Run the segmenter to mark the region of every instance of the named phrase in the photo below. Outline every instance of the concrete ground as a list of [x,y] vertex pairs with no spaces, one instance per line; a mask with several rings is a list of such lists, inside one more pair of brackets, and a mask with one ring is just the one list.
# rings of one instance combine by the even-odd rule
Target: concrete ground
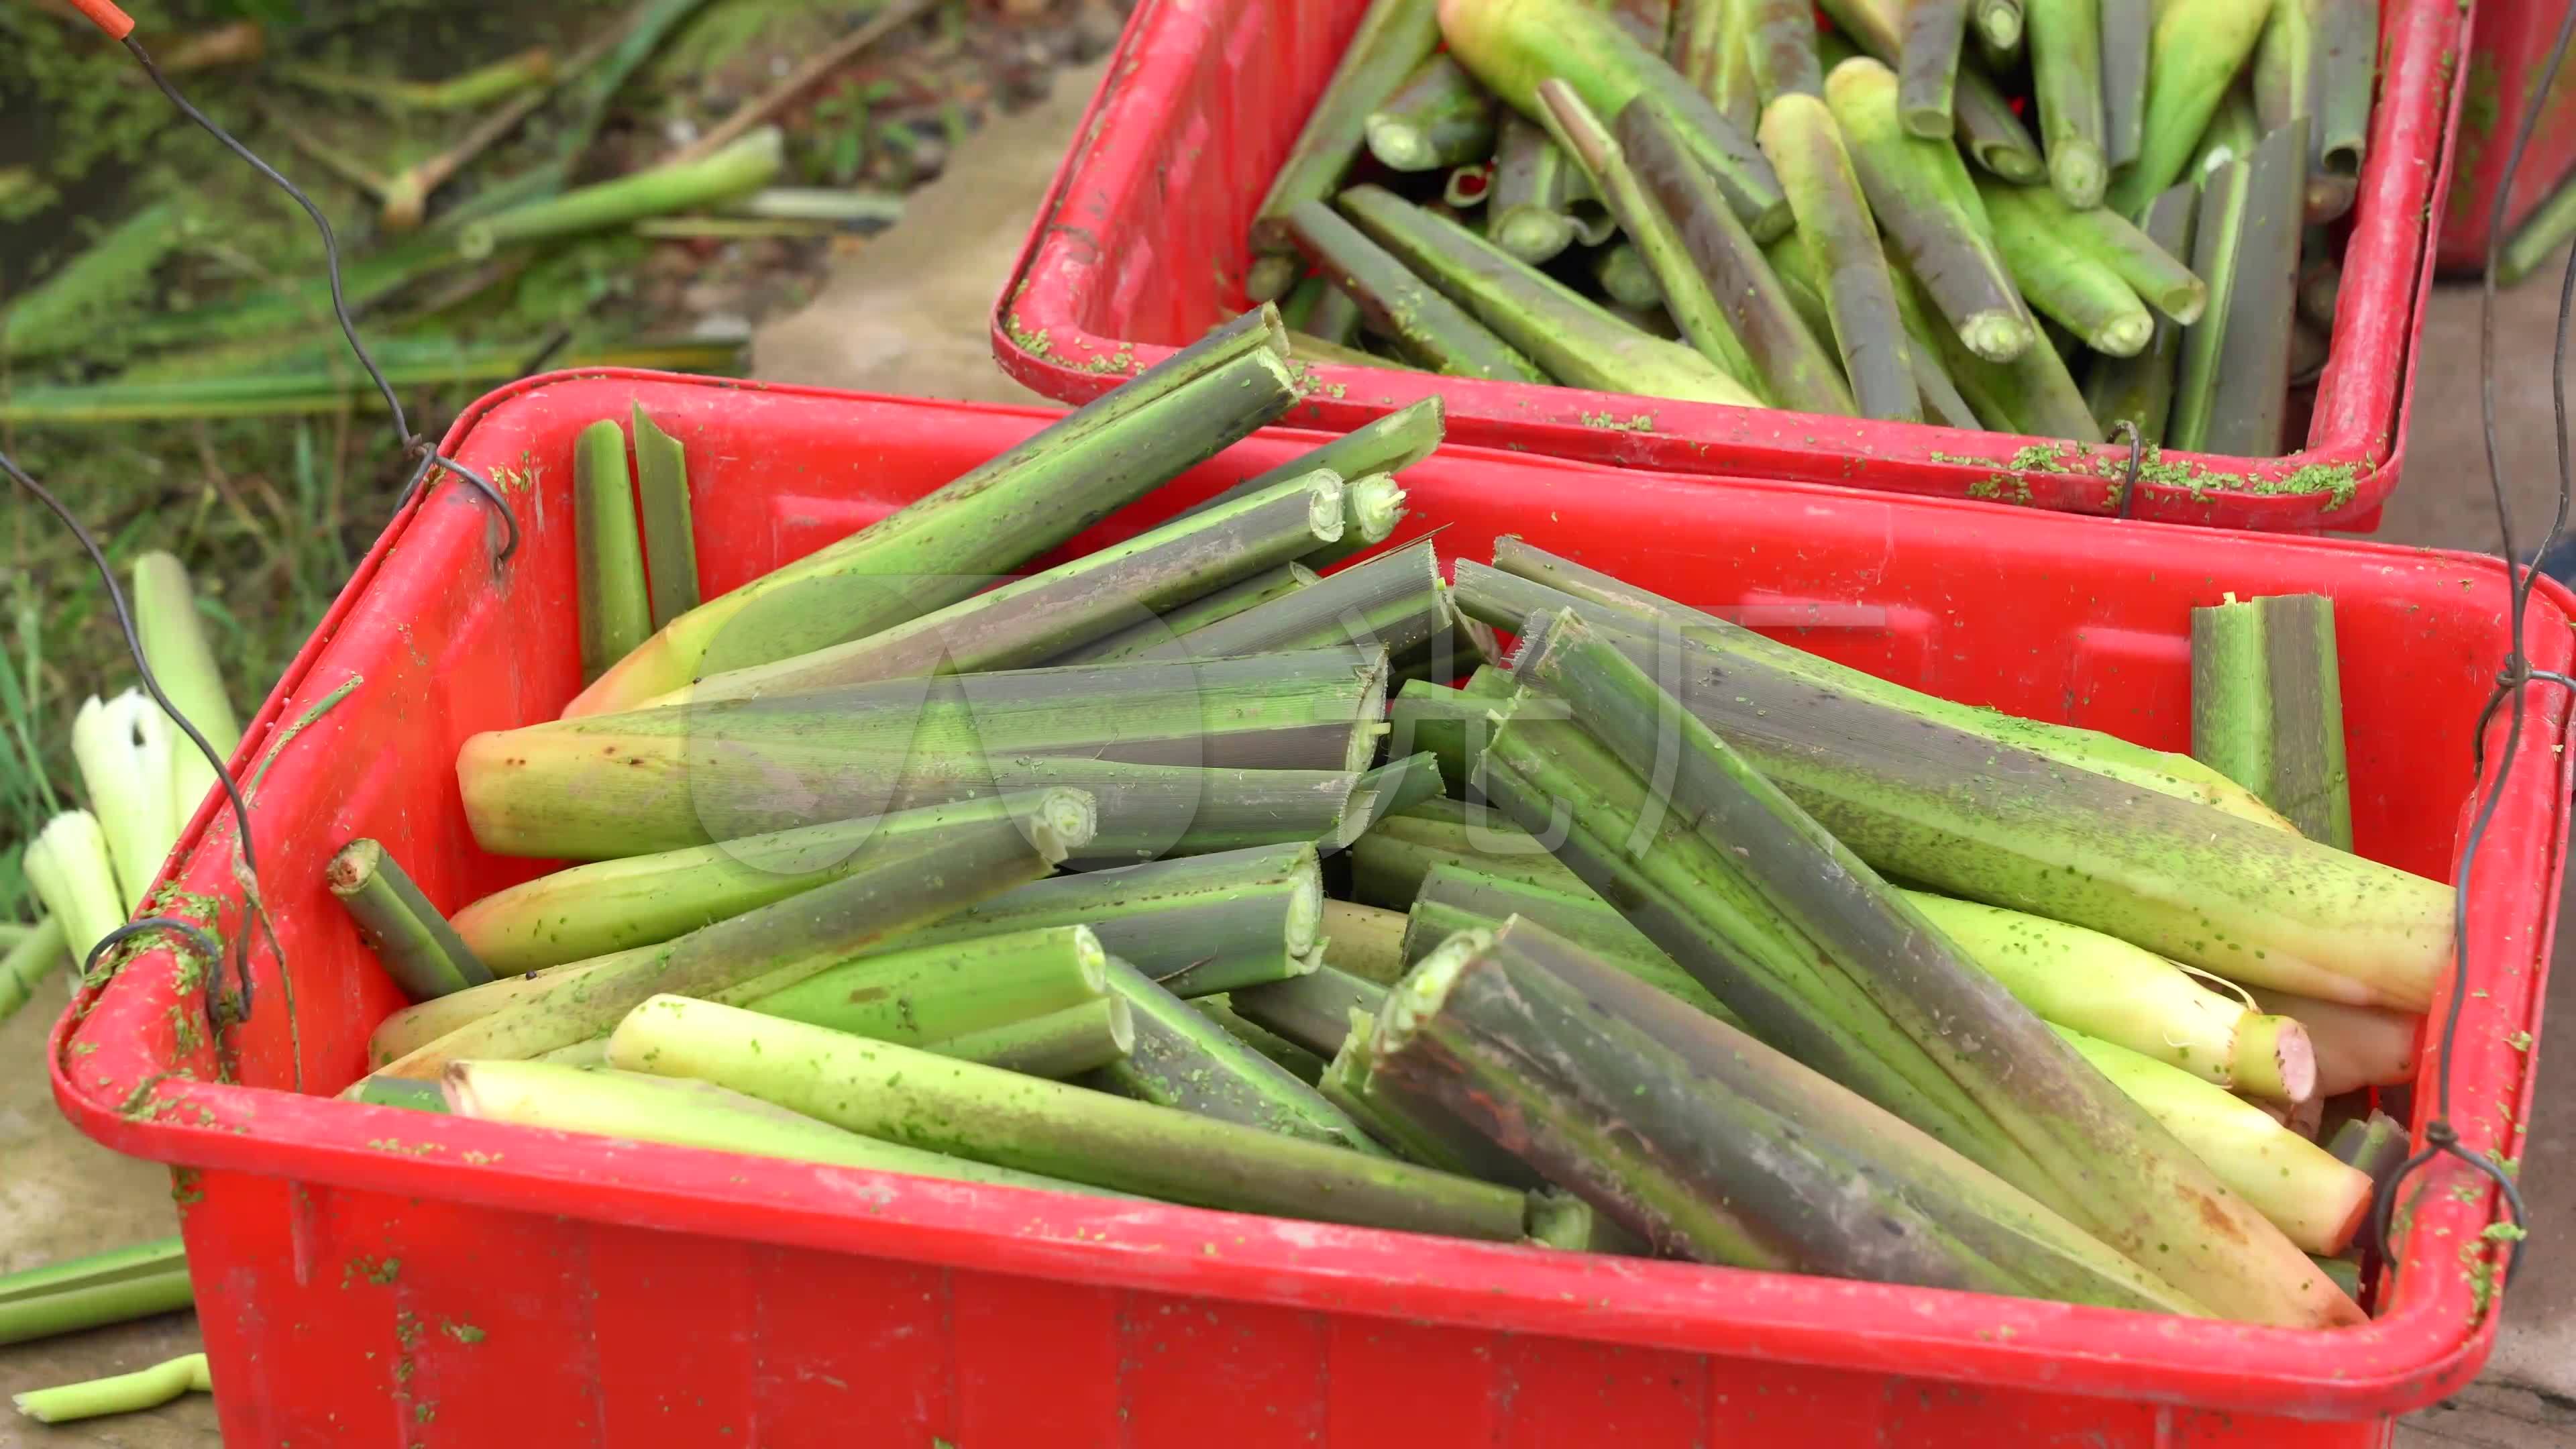
[[[987,351],[987,315],[1101,69],[1065,73],[1048,103],[998,121],[958,150],[947,179],[916,195],[906,222],[851,257],[808,309],[767,326],[757,341],[755,371],[774,380],[959,399],[1042,402],[1000,374]],[[2396,1440],[2405,1449],[2532,1449],[2576,1443],[2576,1045],[2542,1051],[2541,1107],[2525,1157],[2524,1183],[2534,1208],[2529,1261],[2505,1306],[2503,1330],[2485,1381],[2452,1401],[2406,1421]],[[166,1175],[149,1165],[121,1160],[79,1138],[55,1112],[41,1072],[43,1037],[64,1003],[60,989],[0,1028],[0,1273],[175,1232]],[[2443,290],[2427,325],[2405,484],[2377,536],[2390,542],[2492,549],[2496,535],[2477,429],[2476,289]],[[2553,476],[2547,363],[2553,300],[2534,282],[2499,307],[2499,418],[2525,549],[2537,541]],[[132,1370],[196,1348],[193,1319],[177,1314],[158,1321],[0,1351],[0,1393]],[[153,1413],[51,1430],[0,1417],[0,1445],[213,1449],[218,1442],[210,1402],[199,1396]],[[2576,1020],[2576,974],[2562,945],[2552,995],[2552,1020]]]

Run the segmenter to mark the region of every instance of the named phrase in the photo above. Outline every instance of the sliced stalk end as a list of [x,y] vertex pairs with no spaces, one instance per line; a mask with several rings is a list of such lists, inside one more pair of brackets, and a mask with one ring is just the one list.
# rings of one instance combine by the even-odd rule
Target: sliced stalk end
[[2248,1014],[2238,1026],[2230,1078],[2239,1092],[2279,1102],[2303,1102],[2315,1095],[2318,1079],[2317,1057],[2312,1040],[2302,1023],[2288,1016]]
[[1534,265],[1546,263],[1562,253],[1574,240],[1577,228],[1573,219],[1563,213],[1524,209],[1507,214],[1494,223],[1489,232],[1490,239],[1501,249],[1519,259]]
[[1423,957],[1388,993],[1375,1019],[1368,1055],[1381,1058],[1401,1051],[1421,1028],[1440,1014],[1447,997],[1468,965],[1494,944],[1495,932],[1479,928],[1459,931]]
[[1301,271],[1301,263],[1292,255],[1267,255],[1257,259],[1247,273],[1246,290],[1248,298],[1255,303],[1269,303],[1284,295],[1292,289]]
[[1404,504],[1407,494],[1391,474],[1377,474],[1363,478],[1348,486],[1344,496],[1344,515],[1349,527],[1364,542],[1374,544],[1390,536],[1405,515]]
[[1095,797],[1088,791],[1054,787],[1041,793],[1027,819],[1030,842],[1051,865],[1060,864],[1069,854],[1093,840],[1098,828],[1098,809]]
[[1105,993],[1107,989],[1107,968],[1109,956],[1093,929],[1089,925],[1077,924],[1072,927],[1073,952],[1085,986],[1095,993]]
[[2021,46],[2024,30],[2024,15],[2021,0],[1982,0],[1977,9],[1976,18],[1979,31],[1985,40],[1998,51],[2008,53]]
[[1308,486],[1309,522],[1315,538],[1322,543],[1340,542],[1346,531],[1346,522],[1351,509],[1349,488],[1335,477],[1315,477]]
[[2152,318],[2142,312],[2115,319],[2092,331],[2086,338],[2087,345],[2106,355],[2123,358],[2138,356],[2154,337],[2154,324]]
[[1976,355],[1994,362],[2010,362],[2038,343],[2036,330],[2024,319],[2011,313],[1989,312],[1976,314],[1959,323],[1958,332],[1962,342]]
[[2088,210],[2101,205],[2107,185],[2108,169],[2101,149],[2087,141],[2063,141],[2053,147],[2048,155],[2048,171],[2053,190],[2070,205],[2080,210]]
[[1325,897],[1319,868],[1305,873],[1298,882],[1287,911],[1284,947],[1290,957],[1305,957],[1315,952],[1320,942],[1325,908]]
[[1417,172],[1435,169],[1441,161],[1438,151],[1418,127],[1404,120],[1386,116],[1373,116],[1364,124],[1368,149],[1381,163],[1398,172]]

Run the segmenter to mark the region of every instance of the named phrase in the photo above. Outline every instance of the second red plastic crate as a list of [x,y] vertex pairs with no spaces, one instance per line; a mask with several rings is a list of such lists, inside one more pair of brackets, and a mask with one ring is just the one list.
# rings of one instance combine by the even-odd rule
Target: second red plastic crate
[[[2564,0],[2477,0],[2472,42],[2464,67],[2456,157],[2441,216],[2438,261],[2443,270],[2472,273],[2484,270],[2494,198],[2507,181],[2505,173],[2514,137],[2531,102],[2567,7]],[[2551,87],[2507,201],[2506,236],[2576,168],[2576,57],[2571,57]]]
[[[2298,452],[2272,460],[2166,453],[2127,491],[2128,450],[2029,437],[1318,364],[1299,420],[1341,430],[1437,391],[1447,399],[1450,435],[1458,441],[1678,473],[1770,477],[2105,514],[2275,530],[2369,530],[2398,479],[2421,313],[2431,270],[2428,214],[2442,191],[2467,14],[2457,0],[2389,0],[2384,9],[2381,76],[2360,200],[2351,216],[2332,346]],[[1368,0],[1141,0],[992,320],[995,357],[1021,383],[1064,402],[1089,400],[1240,310],[1249,220],[1322,88]]]
[[[171,1166],[227,1444],[472,1449],[525,1445],[1118,1449],[1658,1449],[1762,1441],[1805,1449],[2080,1444],[2092,1449],[2359,1449],[2384,1442],[2389,1416],[2441,1399],[2474,1377],[2494,1333],[2482,1235],[2499,1213],[2482,1180],[2445,1165],[2413,1180],[2402,1271],[2370,1326],[2326,1336],[1984,1296],[1458,1241],[1175,1207],[945,1183],[511,1127],[332,1100],[363,1067],[366,1034],[402,1000],[324,887],[323,864],[350,837],[382,839],[446,910],[545,868],[480,852],[467,827],[452,762],[467,735],[552,718],[579,683],[570,484],[577,431],[640,403],[689,449],[699,556],[711,594],[816,549],[1021,441],[1047,420],[1031,411],[613,374],[532,379],[479,403],[444,446],[500,483],[527,534],[519,556],[497,567],[485,505],[444,483],[395,521],[253,723],[236,766],[265,766],[254,795],[257,859],[276,938],[255,935],[248,1025],[207,1029],[208,973],[156,951],[80,998],[50,1042],[57,1101],[97,1141]],[[2472,743],[2503,647],[2505,574],[2482,558],[2099,521],[1784,484],[1708,484],[1457,448],[1408,471],[1407,539],[1436,528],[1443,557],[1480,556],[1509,531],[1854,665],[1948,696],[2177,748],[2188,742],[2188,610],[2233,592],[2322,590],[2337,600],[2358,848],[2408,870],[2448,877],[2470,806]],[[2458,1127],[2471,1151],[2521,1152],[2569,812],[2568,696],[2535,685],[2522,750],[2484,844],[2469,919],[2476,956],[2453,1071]],[[1295,455],[1318,435],[1274,430],[1242,443],[1075,542],[1085,552]],[[194,820],[175,869],[241,939],[228,815]],[[2544,584],[2529,625],[2535,667],[2576,662],[2576,597]]]

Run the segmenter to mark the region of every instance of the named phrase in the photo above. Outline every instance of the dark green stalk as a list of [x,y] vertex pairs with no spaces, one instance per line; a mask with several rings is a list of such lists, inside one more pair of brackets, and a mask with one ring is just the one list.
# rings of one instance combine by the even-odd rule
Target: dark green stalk
[[1912,344],[1903,327],[1879,234],[1835,121],[1823,100],[1787,95],[1765,107],[1760,136],[1799,223],[1792,237],[1774,246],[1799,250],[1807,279],[1829,279],[1820,292],[1828,324],[1824,331],[1836,346],[1858,413],[1869,418],[1920,422],[1922,411]]
[[[2169,313],[2157,319],[2154,337],[2142,352],[2127,359],[2097,359],[2087,383],[2086,398],[2090,413],[2114,435],[2121,420],[2135,424],[2142,443],[2160,443],[2167,433],[2184,333],[2182,325]],[[2186,255],[2192,252],[2193,224],[2200,192],[2185,182],[2167,189],[2152,202],[2145,217],[2144,235],[2162,256]],[[2192,314],[2198,318],[2206,307],[2206,288],[2201,286],[2201,301]],[[2087,215],[2114,216],[2107,208]]]
[[[2368,144],[2379,47],[2380,0],[2305,0],[2315,17],[2315,115],[2311,140],[2306,216],[2310,224],[2330,223],[2348,212],[2358,195],[2359,179]],[[2301,0],[2274,0],[2284,8]]]
[[575,443],[575,513],[579,624],[581,629],[584,681],[593,681],[643,643],[653,632],[640,538],[628,469],[626,435],[613,419],[603,419],[582,430]]
[[2116,269],[2077,242],[2058,208],[2032,201],[2034,196],[2051,194],[1989,181],[1981,186],[1996,246],[2023,295],[2040,313],[2064,325],[2094,351],[2113,357],[2131,357],[2144,349],[2155,333],[2155,319]]
[[1928,139],[1950,139],[1956,130],[1953,99],[1962,42],[1966,31],[1968,0],[1904,0],[1900,54],[1900,109],[1907,132]]
[[2228,0],[2165,0],[2157,8],[2149,62],[2149,80],[2138,160],[2112,185],[2107,203],[2133,218],[2141,214],[2147,202],[2183,176],[2204,135],[2255,49],[2273,4]]
[[1256,574],[1047,661],[1052,666],[1125,660],[1167,654],[1174,639],[1309,586],[1319,578],[1310,568],[1293,563]]
[[1302,203],[1289,214],[1286,227],[1291,240],[1335,285],[1354,299],[1374,330],[1390,338],[1407,357],[1449,375],[1541,382],[1546,378],[1531,362],[1320,201]]
[[1360,185],[1341,195],[1340,206],[1361,228],[1415,272],[1475,313],[1486,325],[1539,364],[1555,380],[1575,387],[1757,407],[1760,399],[1720,367],[1693,350],[1643,334],[1511,254],[1376,187]]
[[[1126,1057],[1092,1074],[1085,1084],[1128,1098],[1374,1155],[1386,1155],[1361,1127],[1307,1084],[1123,961],[1111,963],[1110,987],[1128,1002],[1136,1018],[1136,1042]],[[1244,993],[1232,993],[1229,999],[1238,1006]]]
[[746,1009],[841,1031],[938,1050],[949,1039],[1077,1007],[1105,996],[1107,956],[1096,935],[1086,925],[1051,926],[929,946],[878,951],[771,992],[754,983],[733,994]]
[[1811,0],[1747,0],[1749,32],[1747,36],[1759,98],[1766,104],[1780,95],[1792,92],[1822,97],[1822,76],[1816,50],[1816,25]]
[[1404,548],[1342,569],[1313,585],[1172,641],[1168,653],[1174,660],[1227,658],[1349,646],[1382,648],[1389,658],[1398,658],[1430,642],[1448,621],[1447,607],[1439,591],[1438,560],[1430,538]]
[[[1627,164],[1648,197],[1674,222],[1685,259],[1718,301],[1729,329],[1766,397],[1782,407],[1808,412],[1847,416],[1858,410],[1835,357],[1807,328],[1758,244],[1738,223],[1671,133],[1652,112],[1633,108],[1619,120],[1617,139]],[[1772,105],[1823,107],[1821,102],[1800,92],[1787,92]]]
[[1589,262],[1594,281],[1606,299],[1619,307],[1633,309],[1653,308],[1662,304],[1663,296],[1653,271],[1636,245],[1629,242],[1617,242],[1594,253]]
[[2301,594],[2236,601],[2192,610],[2192,691],[2193,755],[2244,785],[2288,818],[2305,836],[2350,851],[2352,825],[2333,601],[2321,595]]
[[1319,469],[1329,469],[1348,480],[1374,474],[1397,474],[1434,454],[1445,433],[1445,403],[1437,394],[1387,414],[1189,508],[1179,516],[1202,513]]
[[1288,231],[1288,216],[1303,202],[1327,199],[1339,190],[1365,144],[1368,118],[1433,54],[1441,42],[1436,0],[1373,0],[1254,217],[1250,242],[1257,260],[1246,287],[1254,302],[1284,294],[1295,281],[1295,244]]
[[1902,264],[1890,267],[1900,309],[1914,317],[1908,331],[1918,338],[1928,337],[1938,351],[1946,373],[1990,430],[2089,442],[2100,438],[2102,429],[2093,417],[2059,350],[2043,339],[2009,363],[1997,363],[1973,353],[1924,299],[1922,286]]
[[2027,0],[2029,46],[2042,138],[2053,188],[2069,205],[2081,209],[2100,205],[2109,176],[2105,137],[2100,0]]
[[655,424],[639,403],[633,410],[632,427],[637,479],[638,513],[649,581],[650,627],[656,631],[701,602],[685,450],[682,444]]
[[329,889],[351,916],[389,974],[414,1002],[466,989],[494,978],[379,842],[364,838],[352,841],[334,856],[325,872]]
[[1234,1012],[1226,994],[1192,999],[1191,1006],[1237,1039],[1285,1069],[1293,1076],[1311,1086],[1320,1082],[1326,1063],[1312,1053],[1248,1021]]
[[2262,140],[2248,162],[2229,162],[2207,186],[2196,241],[2194,270],[2207,282],[2212,296],[2202,318],[2185,336],[2167,447],[2257,457],[2276,457],[2282,450],[2292,325],[2296,310],[2298,257],[2308,121],[2302,118]]
[[2101,68],[2106,163],[2115,171],[2134,163],[2141,145],[2155,0],[2099,0],[2099,18],[2102,45]]
[[1354,1010],[1373,1013],[1380,1009],[1387,993],[1383,985],[1328,966],[1288,980],[1231,992],[1233,1008],[1247,1019],[1327,1059],[1339,1051],[1349,1032],[1350,1013]]
[[1993,362],[2011,362],[2036,345],[2036,330],[1986,232],[1974,188],[1954,148],[1906,134],[1896,114],[1896,76],[1874,60],[1858,58],[1838,66],[1828,81],[1828,98],[1871,209],[1914,274],[1971,353]]
[[[1420,172],[1444,169],[1489,157],[1495,144],[1496,102],[1447,54],[1435,54],[1425,60],[1387,100],[1369,114],[1364,125],[1368,148],[1380,163],[1397,172]],[[1322,196],[1300,205],[1321,205]]]
[[1486,201],[1488,239],[1505,252],[1533,265],[1550,261],[1573,240],[1575,229],[1571,216],[1573,164],[1541,126],[1515,113],[1506,115],[1500,124],[1492,185]]

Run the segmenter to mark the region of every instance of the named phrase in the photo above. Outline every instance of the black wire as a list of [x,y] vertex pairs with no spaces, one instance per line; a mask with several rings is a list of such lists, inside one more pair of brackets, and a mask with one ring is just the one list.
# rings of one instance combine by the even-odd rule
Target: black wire
[[[0,471],[30,493],[73,534],[101,579],[125,643],[147,693],[210,764],[234,814],[243,867],[256,881],[257,870],[247,801],[229,773],[225,757],[170,700],[148,662],[128,604],[113,569],[96,540],[61,501],[1,450]],[[174,929],[188,935],[214,958],[219,969],[209,977],[210,1019],[247,1019],[252,991],[246,944],[235,957],[236,987],[228,1006],[220,990],[221,954],[204,935],[189,924],[164,917],[150,917],[124,925],[97,943],[84,961],[84,975],[110,947],[147,929]]]
[[522,538],[516,520],[499,492],[479,472],[437,451],[411,431],[397,392],[363,343],[347,306],[340,255],[334,230],[318,205],[302,190],[188,100],[164,75],[138,40],[129,34],[122,42],[158,88],[180,112],[294,200],[309,217],[322,238],[332,309],[341,332],[390,412],[398,449],[407,457],[418,456],[420,461],[397,502],[407,502],[433,466],[455,475],[481,495],[507,525],[507,538],[496,559],[505,563],[516,551]]
[[[2494,693],[2480,713],[2473,745],[2477,779],[2484,779],[2483,735],[2497,708],[2509,697],[2512,707],[2498,766],[2463,843],[2454,900],[2454,982],[2440,1034],[2440,1068],[2434,1079],[2434,1113],[2424,1130],[2427,1147],[2402,1163],[2380,1190],[2373,1215],[2377,1240],[2387,1245],[2399,1185],[2417,1169],[2446,1154],[2495,1182],[2517,1231],[2528,1222],[2518,1186],[2501,1164],[2462,1149],[2451,1116],[2454,1048],[2470,980],[2468,914],[2475,861],[2511,776],[2525,724],[2527,683],[2572,684],[2568,676],[2531,669],[2524,635],[2528,605],[2538,580],[2537,558],[2564,532],[2576,490],[2576,456],[2571,456],[2568,420],[2567,370],[2569,321],[2576,308],[2576,255],[2572,255],[2562,285],[2551,367],[2559,485],[2552,521],[2530,565],[2520,564],[2495,412],[2495,283],[2513,188],[2546,101],[2576,33],[2576,5],[2565,10],[2546,65],[2534,76],[2531,97],[2492,200],[2481,294],[2480,365],[2482,434],[2508,582],[2509,624],[2508,654]],[[2509,1287],[2524,1257],[2512,1242],[2499,1242],[2504,1285]]]

